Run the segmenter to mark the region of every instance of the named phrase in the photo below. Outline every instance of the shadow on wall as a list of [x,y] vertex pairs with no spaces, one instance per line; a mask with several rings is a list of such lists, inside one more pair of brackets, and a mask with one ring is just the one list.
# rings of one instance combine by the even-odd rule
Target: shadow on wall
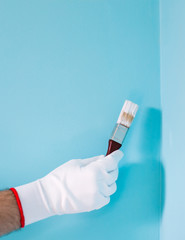
[[[142,133],[140,141],[140,150],[142,153],[137,163],[127,164],[121,168],[118,181],[118,190],[117,194],[114,199],[115,203],[119,202],[124,218],[127,222],[127,224],[142,223],[159,222],[163,212],[165,195],[165,175],[164,168],[161,161],[161,134],[162,120],[161,111],[153,108],[148,108],[144,113],[144,126],[147,126],[142,129]],[[121,201],[117,200],[121,198]]]

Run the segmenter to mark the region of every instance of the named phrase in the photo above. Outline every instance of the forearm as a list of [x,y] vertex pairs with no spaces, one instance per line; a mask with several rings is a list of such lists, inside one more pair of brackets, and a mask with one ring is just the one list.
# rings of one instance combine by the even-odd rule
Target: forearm
[[0,191],[0,236],[20,228],[20,215],[16,200],[16,199],[12,191],[10,190],[6,190],[4,191]]

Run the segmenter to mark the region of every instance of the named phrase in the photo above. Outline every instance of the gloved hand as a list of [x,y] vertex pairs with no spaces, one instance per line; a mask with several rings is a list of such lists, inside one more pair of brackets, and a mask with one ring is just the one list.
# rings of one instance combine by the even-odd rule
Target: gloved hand
[[45,218],[58,214],[67,214],[84,212],[98,209],[109,203],[110,197],[116,190],[116,182],[118,175],[118,162],[122,159],[123,154],[119,149],[106,157],[102,155],[97,157],[85,159],[80,159],[72,160],[62,165],[44,177],[38,180],[25,185],[21,186],[15,188],[19,196],[22,206],[25,219],[25,225],[27,225]]

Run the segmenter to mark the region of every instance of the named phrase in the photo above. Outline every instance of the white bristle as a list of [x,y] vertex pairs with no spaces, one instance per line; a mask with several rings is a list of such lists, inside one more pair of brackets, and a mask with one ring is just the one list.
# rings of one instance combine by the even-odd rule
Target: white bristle
[[128,100],[126,100],[123,106],[122,110],[127,113],[133,115],[135,118],[136,113],[138,109],[138,105]]
[[138,109],[138,105],[128,100],[126,100],[124,104],[118,119],[117,123],[119,123],[127,127],[130,127],[131,124],[133,119],[135,116]]

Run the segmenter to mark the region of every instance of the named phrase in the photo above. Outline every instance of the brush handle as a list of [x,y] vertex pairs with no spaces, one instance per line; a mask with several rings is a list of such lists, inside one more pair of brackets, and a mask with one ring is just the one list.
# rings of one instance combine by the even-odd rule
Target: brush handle
[[119,147],[120,149],[122,145],[120,143],[113,141],[115,140],[109,139],[108,149],[106,155],[106,156],[115,151],[119,149]]

